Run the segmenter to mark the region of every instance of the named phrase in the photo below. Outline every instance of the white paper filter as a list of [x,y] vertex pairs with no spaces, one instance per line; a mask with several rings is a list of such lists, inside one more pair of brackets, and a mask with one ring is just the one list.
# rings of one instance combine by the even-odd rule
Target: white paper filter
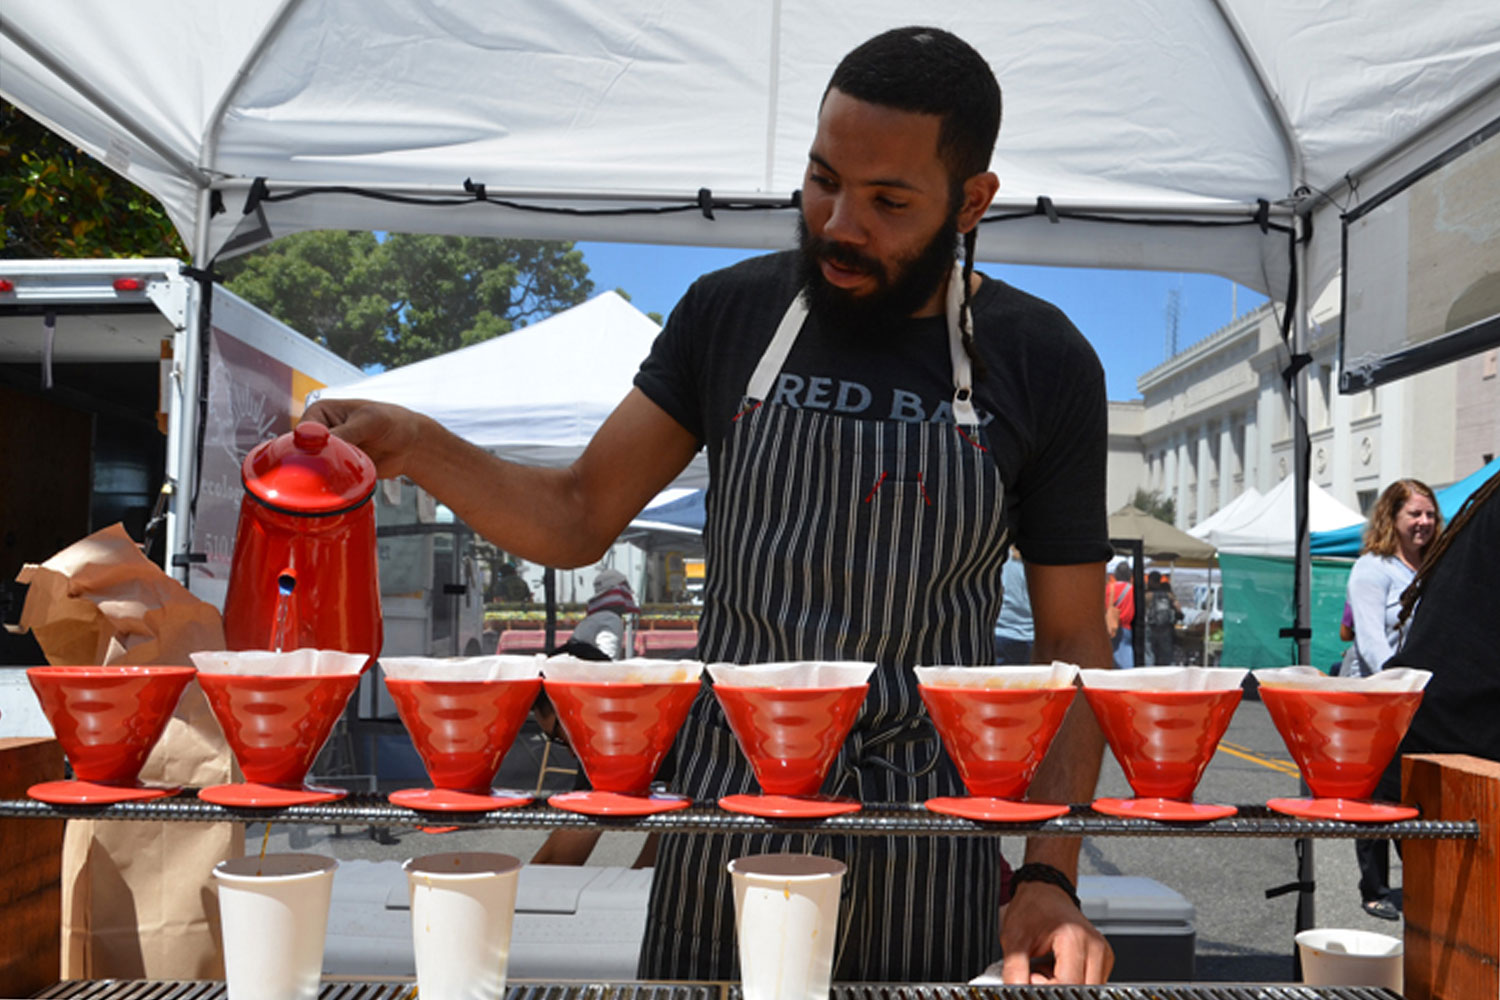
[[766,688],[832,688],[855,687],[866,683],[876,667],[875,663],[850,661],[806,661],[743,665],[719,663],[711,664],[707,668],[715,684],[721,684],[731,687]]
[[359,673],[369,658],[367,654],[329,650],[299,649],[294,651],[280,652],[262,650],[197,652],[190,655],[198,671],[203,673],[251,676],[333,676]]
[[1123,670],[1107,670],[1091,669],[1081,670],[1079,676],[1085,688],[1132,690],[1216,691],[1233,689],[1241,686],[1249,670],[1236,668],[1168,667],[1145,667]]
[[441,681],[509,681],[534,679],[540,676],[543,656],[539,654],[526,655],[497,655],[470,657],[381,657],[379,663],[387,678],[400,680]]
[[541,665],[542,676],[548,680],[579,683],[681,683],[698,681],[703,670],[702,662],[686,660],[658,660],[638,658],[615,661],[592,661],[564,655],[543,658]]
[[1429,671],[1403,667],[1393,667],[1366,677],[1340,677],[1328,675],[1313,667],[1304,665],[1254,671],[1259,686],[1286,688],[1314,688],[1327,691],[1394,692],[1420,691],[1424,689],[1432,675]]
[[1080,671],[1077,665],[1056,661],[1049,665],[1015,666],[941,666],[915,667],[915,673],[920,684],[931,687],[1028,689],[1049,689],[1073,687]]

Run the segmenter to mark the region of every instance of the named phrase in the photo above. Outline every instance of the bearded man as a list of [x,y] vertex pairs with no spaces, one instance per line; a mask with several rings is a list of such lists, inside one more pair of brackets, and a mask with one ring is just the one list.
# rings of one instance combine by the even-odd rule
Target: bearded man
[[[931,27],[886,31],[845,56],[824,92],[802,189],[798,250],[753,259],[697,280],[674,311],[628,395],[571,468],[537,469],[501,462],[407,410],[353,401],[322,401],[307,412],[371,455],[381,476],[408,474],[501,548],[542,564],[567,567],[595,562],[635,514],[706,446],[710,465],[700,660],[739,663],[844,659],[876,663],[865,705],[822,790],[875,804],[965,793],[920,706],[913,665],[991,663],[1002,566],[1012,543],[1024,554],[1035,627],[1034,659],[1108,668],[1112,653],[1100,613],[1108,545],[1104,499],[1106,412],[1103,371],[1087,342],[1056,308],[972,270],[976,229],[999,186],[988,166],[1000,123],[1000,89],[983,57],[954,35]],[[643,978],[728,980],[735,976],[734,918],[727,862],[748,854],[783,851],[831,854],[847,864],[834,979],[873,982],[963,982],[1003,955],[1006,982],[1104,982],[1112,953],[1076,906],[1077,842],[1033,837],[1013,875],[989,837],[835,836],[812,833],[664,836],[659,848],[640,971]],[[706,684],[677,740],[673,789],[703,802],[755,790],[753,775]],[[1097,779],[1103,739],[1080,697],[1032,786],[1033,800],[1087,802]]]

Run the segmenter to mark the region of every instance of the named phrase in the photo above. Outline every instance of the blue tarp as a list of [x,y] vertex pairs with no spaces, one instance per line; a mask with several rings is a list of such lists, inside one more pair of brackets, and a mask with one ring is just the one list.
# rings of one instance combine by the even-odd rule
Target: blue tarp
[[[1450,522],[1467,498],[1481,486],[1500,471],[1500,458],[1496,458],[1475,473],[1435,493],[1444,522]],[[1365,524],[1358,524],[1339,529],[1322,532],[1313,532],[1310,537],[1310,552],[1312,556],[1340,556],[1355,557],[1359,555]]]
[[696,490],[673,501],[650,508],[638,516],[652,521],[670,524],[702,531],[706,522],[705,490]]

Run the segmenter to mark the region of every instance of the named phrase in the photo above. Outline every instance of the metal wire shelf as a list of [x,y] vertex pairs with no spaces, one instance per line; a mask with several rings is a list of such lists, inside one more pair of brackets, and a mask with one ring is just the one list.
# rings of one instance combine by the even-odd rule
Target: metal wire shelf
[[[829,1000],[1400,1000],[1389,990],[1367,987],[1266,984],[1118,984],[1087,986],[981,986],[930,984],[833,984]],[[505,1000],[744,1000],[738,984],[565,983],[557,984],[513,982],[507,987]],[[223,1000],[228,994],[222,981],[138,981],[65,981],[36,996],[45,1000]],[[323,981],[318,1000],[411,1000],[415,992],[411,982]]]
[[377,793],[354,793],[337,802],[272,809],[227,808],[199,800],[190,788],[175,796],[150,801],[97,806],[57,806],[29,799],[0,800],[0,817],[51,819],[151,820],[423,827],[545,829],[567,828],[675,832],[759,833],[790,830],[853,835],[1043,836],[1230,837],[1360,839],[1479,838],[1479,820],[1453,821],[1410,820],[1385,824],[1293,819],[1273,812],[1262,805],[1241,805],[1235,817],[1207,822],[1183,823],[1110,817],[1076,805],[1067,816],[1035,823],[983,823],[929,812],[919,804],[871,804],[856,813],[819,820],[764,819],[723,810],[709,803],[646,817],[589,817],[541,804],[472,814],[420,812],[391,804]]

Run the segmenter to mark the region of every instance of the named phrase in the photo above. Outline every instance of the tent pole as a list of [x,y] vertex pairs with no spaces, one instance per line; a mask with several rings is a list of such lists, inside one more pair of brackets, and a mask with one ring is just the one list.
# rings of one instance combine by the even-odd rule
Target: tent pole
[[556,570],[549,566],[544,569],[543,582],[545,613],[545,622],[544,647],[545,653],[549,656],[556,652],[557,601],[556,584]]
[[[206,281],[194,281],[190,283],[189,303],[180,337],[176,341],[174,366],[178,381],[175,408],[176,439],[174,453],[168,459],[168,476],[174,483],[167,532],[166,560],[168,573],[186,586],[190,581],[197,488],[201,459],[202,412],[199,397],[203,389],[202,368],[207,356],[209,331],[204,328],[205,306],[211,303],[212,285]],[[194,267],[206,270],[209,264],[208,244],[212,189],[205,185],[199,189],[191,253]]]
[[1137,667],[1145,665],[1146,638],[1143,629],[1143,620],[1139,615],[1142,605],[1142,596],[1145,591],[1144,584],[1145,574],[1143,565],[1144,559],[1144,539],[1136,539],[1131,542],[1133,564],[1132,575],[1132,601],[1134,612],[1132,623],[1132,662]]
[[[1310,664],[1310,553],[1309,508],[1310,445],[1306,408],[1310,372],[1303,366],[1298,370],[1291,388],[1294,444],[1295,505],[1295,541],[1296,603],[1293,626],[1297,652],[1296,664]],[[1299,213],[1294,219],[1296,237],[1293,247],[1296,281],[1296,305],[1293,317],[1293,359],[1306,352],[1308,305],[1306,293],[1307,218]],[[1315,875],[1313,841],[1299,838],[1297,845],[1299,887],[1295,926],[1297,932],[1317,926],[1313,890]],[[1300,979],[1300,958],[1296,976]]]

